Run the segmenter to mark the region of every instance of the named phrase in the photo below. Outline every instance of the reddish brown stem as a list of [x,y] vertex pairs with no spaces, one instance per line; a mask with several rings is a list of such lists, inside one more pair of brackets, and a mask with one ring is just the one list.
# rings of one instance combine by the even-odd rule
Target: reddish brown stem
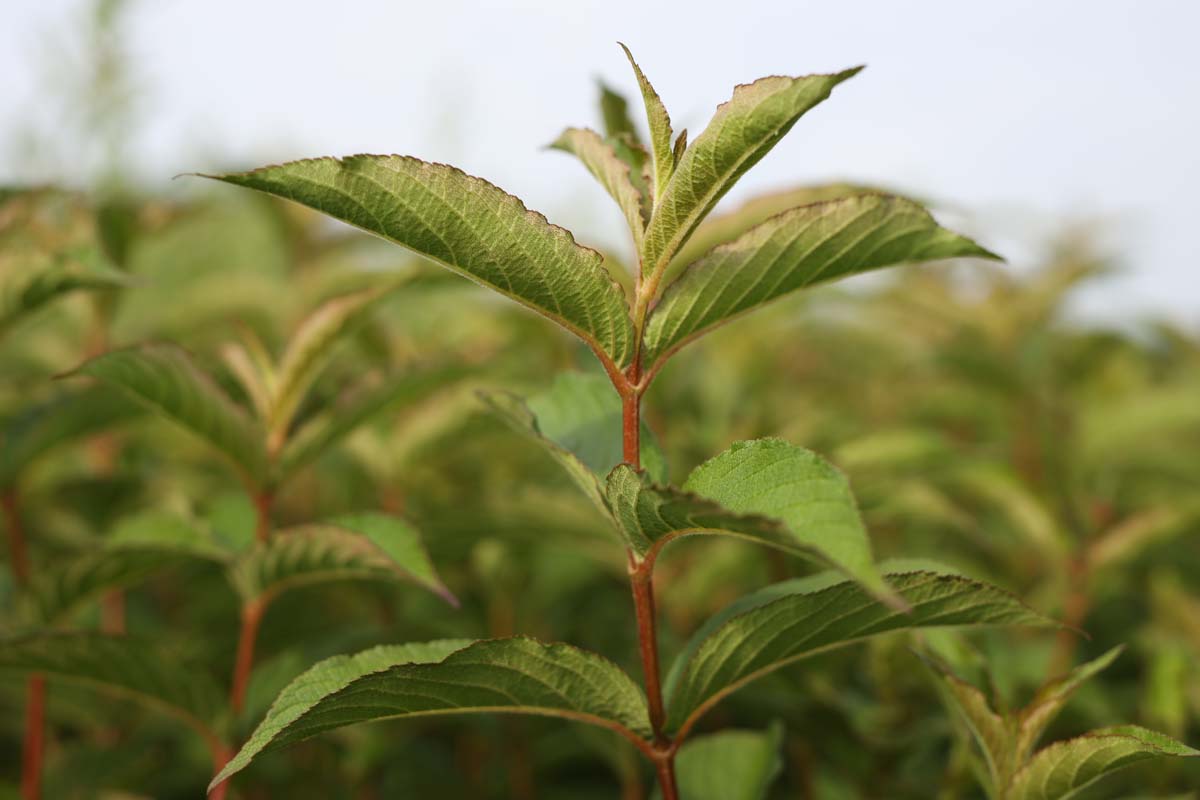
[[640,395],[635,391],[629,391],[622,397],[623,409],[623,424],[622,428],[623,444],[623,460],[636,468],[640,468]]
[[270,536],[271,528],[271,513],[273,502],[273,495],[268,491],[252,492],[252,497],[256,512],[256,541],[261,542],[266,542]]
[[42,675],[31,675],[28,680],[26,693],[25,728],[22,757],[21,794],[22,800],[39,800],[41,793],[41,779],[44,748],[45,680]]
[[660,680],[659,660],[657,646],[655,601],[653,592],[652,569],[649,562],[641,562],[630,566],[630,577],[639,637],[639,645],[647,695],[651,725],[655,735],[656,744],[665,744],[662,734],[665,717]]
[[0,494],[0,509],[2,509],[9,541],[9,553],[13,572],[18,585],[23,586],[28,583],[30,576],[30,565],[24,532],[21,523],[16,492],[12,490]]
[[[221,743],[214,739],[210,744],[215,774],[219,773],[232,757],[231,751]],[[227,779],[211,789],[208,795],[208,800],[225,800],[228,791],[229,783]]]
[[265,603],[261,598],[250,601],[242,607],[241,618],[241,625],[235,660],[230,701],[231,707],[235,715],[240,713],[243,707],[250,674],[253,666],[255,647],[258,631],[265,608]]
[[105,593],[101,600],[101,627],[104,632],[112,634],[124,634],[126,627],[126,614],[125,593],[120,589],[114,589]]
[[678,795],[673,752],[655,761],[656,772],[663,795],[663,800],[678,800]]

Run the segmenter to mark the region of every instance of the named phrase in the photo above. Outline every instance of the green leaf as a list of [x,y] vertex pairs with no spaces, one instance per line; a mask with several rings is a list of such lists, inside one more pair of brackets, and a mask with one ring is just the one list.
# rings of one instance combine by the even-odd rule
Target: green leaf
[[640,253],[643,234],[647,218],[643,196],[633,182],[631,164],[620,157],[613,144],[602,139],[596,132],[587,129],[567,128],[550,147],[575,155],[619,206],[632,233],[636,247]]
[[361,325],[375,309],[380,301],[393,287],[374,288],[335,298],[323,304],[304,320],[290,340],[280,362],[275,383],[272,406],[268,421],[270,435],[273,441],[283,442],[296,412],[306,393],[333,355],[338,344]]
[[859,582],[878,598],[895,603],[896,597],[883,580],[874,564],[869,539],[846,478],[840,471],[814,453],[779,439],[771,438],[734,443],[729,449],[697,467],[684,483],[684,490],[714,501],[735,514],[764,516],[782,522],[782,528],[769,537],[760,533],[760,540],[819,561],[840,571]]
[[68,633],[44,633],[0,639],[0,670],[43,673],[49,677],[96,686],[116,692],[149,706],[181,718],[209,738],[213,740],[213,719],[225,705],[220,689],[203,670],[185,669],[174,652],[151,640],[89,632]]
[[672,130],[670,118],[659,96],[634,59],[630,51],[625,45],[621,45],[635,73],[644,102],[650,134],[651,152],[653,159],[653,196],[655,207],[663,196],[674,171],[675,165],[672,147]]
[[623,367],[632,353],[632,328],[622,290],[603,268],[601,254],[576,244],[573,237],[495,186],[450,167],[403,156],[358,155],[341,159],[323,158],[267,167],[252,172],[209,177],[291,199],[411,249],[556,321]]
[[1117,726],[1093,731],[1077,738],[1052,744],[1040,751],[1015,777],[1011,787],[1000,796],[1005,800],[1064,800],[1078,795],[1080,791],[1111,772],[1136,762],[1166,756],[1189,757],[1200,756],[1200,752],[1164,735],[1136,726]]
[[911,608],[908,614],[880,604],[855,583],[847,582],[814,591],[802,591],[769,600],[727,620],[685,653],[687,661],[673,671],[668,683],[668,728],[674,732],[686,731],[702,714],[731,692],[770,672],[819,652],[886,632],[932,626],[989,625],[1046,625],[1051,623],[999,588],[957,576],[917,572],[889,575],[889,580]]
[[795,78],[774,76],[736,87],[731,100],[719,106],[708,126],[687,149],[665,188],[655,195],[655,210],[647,229],[643,254],[651,285],[655,286],[674,255],[722,196],[785,135],[804,113],[828,97],[834,86],[856,74],[862,68],[855,68],[831,75],[817,75]]
[[437,714],[486,713],[519,713],[575,719],[637,736],[650,735],[648,714],[642,692],[625,673],[606,659],[564,644],[546,644],[522,637],[469,643],[456,641],[378,648],[351,657],[341,656],[319,663],[288,686],[241,750],[213,781],[213,786],[247,766],[257,754],[305,739],[321,732],[366,721]]
[[933,669],[940,679],[939,683],[948,702],[958,713],[983,754],[993,788],[1007,784],[1015,771],[1024,760],[1017,757],[1018,726],[1015,720],[1003,717],[993,711],[987,697],[976,687],[958,677],[946,665],[931,657],[922,656],[923,660]]
[[610,473],[606,482],[606,497],[619,529],[628,546],[641,557],[654,556],[671,541],[685,536],[700,535],[724,535],[743,539],[809,558],[826,565],[830,562],[821,549],[796,536],[787,525],[778,519],[758,515],[734,513],[715,502],[674,487],[656,485],[645,475],[622,463]]
[[1112,648],[1101,656],[1077,667],[1064,676],[1050,681],[1041,687],[1033,699],[1018,715],[1019,729],[1016,743],[1016,763],[1026,762],[1044,731],[1075,693],[1081,685],[1109,666],[1123,652],[1123,645]]
[[480,390],[478,395],[491,411],[516,431],[530,437],[544,448],[553,459],[559,463],[579,489],[604,513],[608,513],[601,481],[597,474],[574,453],[548,437],[541,431],[538,420],[524,399],[510,392]]
[[878,189],[864,185],[839,182],[835,183],[802,186],[756,195],[734,209],[707,217],[696,229],[693,234],[676,254],[672,262],[672,269],[690,264],[718,245],[727,244],[774,216],[798,207],[851,196],[884,193]]
[[4,422],[0,430],[0,488],[11,488],[29,464],[47,452],[80,438],[98,433],[142,414],[138,407],[107,387],[84,387],[63,391],[48,399],[30,407]]
[[310,419],[289,438],[280,454],[275,481],[280,482],[315,459],[357,428],[399,404],[414,403],[444,388],[465,374],[466,370],[460,366],[426,368],[389,376],[377,385],[360,387],[342,404],[336,405]]
[[410,581],[440,596],[454,606],[458,602],[442,583],[421,541],[419,532],[403,519],[376,512],[365,512],[342,516],[324,524],[308,524],[280,532],[242,555],[231,566],[229,578],[244,600],[249,601],[275,595],[295,586],[341,580]]
[[772,785],[781,773],[783,764],[780,751],[784,736],[782,725],[775,723],[764,732],[732,730],[691,738],[680,749],[676,758],[676,772],[681,800],[765,800]]
[[[607,514],[609,510],[602,478],[622,461],[622,412],[620,399],[606,377],[576,372],[558,373],[550,388],[526,400],[508,392],[479,392],[481,399],[499,416],[517,431],[531,437],[544,447],[595,505]],[[666,471],[665,459],[648,427],[643,422],[641,434],[641,459],[649,474],[659,480],[665,479]]]
[[83,364],[75,373],[91,376],[124,392],[132,398],[201,438],[222,452],[244,471],[246,477],[257,483],[263,479],[266,471],[265,435],[260,425],[250,419],[180,347],[166,344],[153,344],[105,353]]
[[599,102],[606,138],[629,137],[633,143],[638,143],[638,135],[635,127],[629,115],[628,102],[625,97],[600,81],[599,86],[600,93]]
[[996,257],[974,242],[939,226],[930,214],[911,200],[883,195],[863,195],[799,207],[775,216],[725,245],[718,246],[688,268],[666,290],[647,322],[645,360],[650,365],[716,326],[785,295],[811,285],[899,263],[965,256]]
[[0,338],[22,319],[62,297],[73,292],[117,289],[129,284],[128,276],[102,262],[100,252],[91,250],[82,250],[76,253],[59,257],[54,265],[34,272],[22,281],[5,284],[3,295],[0,299]]

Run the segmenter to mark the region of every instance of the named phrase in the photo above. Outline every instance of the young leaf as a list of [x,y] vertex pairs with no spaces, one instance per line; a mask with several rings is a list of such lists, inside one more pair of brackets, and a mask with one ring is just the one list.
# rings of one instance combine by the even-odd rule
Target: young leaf
[[202,438],[229,457],[253,481],[261,481],[267,471],[263,429],[253,421],[196,365],[185,351],[173,345],[154,344],[105,353],[83,364],[75,372],[93,377],[122,391],[137,401]]
[[[656,196],[654,213],[647,228],[643,255],[651,286],[655,285],[676,252],[723,195],[784,136],[804,113],[828,97],[834,86],[856,74],[862,68],[855,68],[831,75],[816,75],[798,78],[770,77],[736,87],[731,100],[719,106],[709,125],[686,150],[668,184]],[[663,154],[670,154],[670,144],[668,139]]]
[[86,632],[66,633],[46,633],[0,639],[0,670],[42,673],[50,677],[92,685],[111,690],[183,719],[209,738],[213,738],[213,718],[224,705],[222,695],[215,683],[201,670],[185,670],[172,653],[153,641],[129,637]]
[[616,730],[630,737],[647,737],[651,732],[643,693],[622,670],[601,657],[564,644],[544,644],[524,637],[467,643],[456,641],[380,648],[352,657],[339,656],[317,664],[286,688],[246,744],[213,781],[213,786],[247,766],[259,753],[311,737],[323,731],[367,721],[434,714],[488,713],[518,713],[568,718]]
[[1016,763],[1021,764],[1027,761],[1042,734],[1081,685],[1109,666],[1123,651],[1123,646],[1117,646],[1095,659],[1079,666],[1066,675],[1045,684],[1037,693],[1031,702],[1022,709],[1018,717],[1019,727],[1015,744]]
[[27,466],[41,455],[73,440],[100,432],[140,415],[141,411],[137,406],[106,387],[84,387],[64,391],[27,409],[4,422],[0,430],[0,488],[7,488],[13,485]]
[[516,198],[482,180],[445,165],[427,163],[411,157],[360,155],[342,159],[322,158],[266,167],[250,172],[211,177],[299,202],[415,251],[554,320],[621,367],[626,364],[632,353],[632,329],[622,291],[603,267],[601,254],[576,244],[569,232],[549,224],[542,215],[530,211]]
[[286,436],[296,411],[309,388],[329,361],[337,345],[343,338],[356,330],[374,310],[379,302],[394,286],[370,289],[336,298],[323,304],[304,320],[289,342],[280,362],[276,380],[271,411],[268,418],[269,433],[273,441],[282,442]]
[[783,764],[780,749],[783,739],[783,726],[777,723],[763,732],[732,730],[691,738],[680,749],[676,758],[676,770],[680,795],[685,800],[766,800],[771,786],[781,773]]
[[997,587],[957,576],[919,572],[889,575],[889,581],[912,609],[907,614],[880,604],[855,583],[845,582],[831,587],[785,595],[734,616],[710,632],[668,680],[668,729],[685,733],[698,718],[721,699],[756,678],[818,652],[885,632],[931,626],[988,625],[1046,625],[1052,623]]
[[616,202],[624,215],[639,253],[647,218],[642,194],[633,182],[630,164],[619,156],[613,144],[604,140],[595,132],[587,129],[569,128],[550,146],[576,156]]
[[636,129],[629,115],[628,102],[625,97],[612,89],[601,81],[599,85],[600,94],[599,103],[606,138],[628,137],[635,144],[639,143]]
[[646,325],[645,362],[651,364],[704,333],[737,316],[807,286],[895,264],[963,256],[996,257],[974,242],[939,226],[929,213],[912,201],[881,195],[864,195],[798,207],[767,220],[728,244],[717,247],[685,270],[677,281],[668,287]]
[[772,536],[762,538],[779,547],[814,558],[841,571],[860,583],[879,599],[895,604],[896,597],[883,580],[874,564],[868,537],[846,478],[841,472],[812,452],[778,439],[762,439],[735,443],[729,449],[697,467],[684,482],[684,490],[714,501],[735,514],[759,515],[778,520],[784,528]]
[[338,405],[314,416],[289,437],[280,454],[274,481],[280,482],[318,457],[328,449],[360,426],[398,404],[415,402],[446,387],[466,372],[461,366],[451,366],[416,370],[389,376],[376,386],[362,387],[351,395],[345,405]]
[[1017,759],[1016,750],[1019,733],[1015,721],[1002,717],[993,711],[987,698],[982,691],[951,672],[948,667],[936,660],[922,657],[939,676],[941,686],[950,703],[958,712],[984,756],[992,787],[1005,786],[1024,759]]
[[1000,795],[1004,800],[1065,800],[1077,796],[1084,788],[1117,769],[1136,762],[1164,756],[1198,757],[1200,752],[1169,737],[1137,726],[1117,726],[1093,731],[1077,738],[1052,744],[1037,753],[1030,762],[1017,773],[1010,788]]
[[659,96],[634,59],[630,51],[625,45],[621,45],[635,73],[644,102],[650,134],[651,152],[653,159],[653,196],[655,207],[662,196],[672,176],[675,166],[672,147],[672,130],[670,118]]
[[283,531],[239,557],[230,568],[230,580],[245,601],[272,596],[294,586],[341,580],[410,581],[437,594],[451,604],[457,605],[457,601],[441,582],[421,542],[419,533],[404,520],[379,513],[358,513],[337,518],[326,524],[310,524]]

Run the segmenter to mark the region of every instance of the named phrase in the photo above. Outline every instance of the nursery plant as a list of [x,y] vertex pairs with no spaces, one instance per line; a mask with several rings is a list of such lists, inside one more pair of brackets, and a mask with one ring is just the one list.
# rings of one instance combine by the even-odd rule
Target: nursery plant
[[[681,796],[676,759],[702,770],[714,760],[755,759],[738,746],[716,747],[688,738],[707,711],[738,688],[808,656],[888,631],[939,626],[1049,623],[1001,589],[946,571],[876,564],[848,484],[840,472],[814,453],[776,438],[740,442],[695,468],[678,487],[665,482],[666,468],[642,420],[642,399],[666,363],[681,348],[726,322],[809,286],[900,263],[963,257],[996,258],[973,241],[943,228],[918,204],[903,197],[856,191],[781,211],[681,264],[681,254],[721,198],[811,110],[860,69],[801,77],[769,77],[738,87],[698,137],[674,133],[669,115],[651,84],[626,49],[645,105],[649,137],[646,145],[614,93],[605,93],[605,132],[568,128],[553,146],[577,157],[619,206],[631,233],[636,259],[628,291],[606,270],[602,257],[501,189],[454,168],[401,155],[318,158],[213,178],[299,202],[407,248],[520,303],[577,336],[599,361],[607,382],[569,375],[532,403],[502,392],[482,395],[498,414],[542,444],[612,526],[614,546],[624,547],[642,668],[642,686],[600,654],[523,637],[396,644],[320,662],[284,689],[258,728],[212,782],[217,786],[266,752],[331,729],[371,720],[440,714],[511,713],[559,717],[608,729],[632,743],[652,764],[664,800]],[[654,570],[660,552],[676,539],[696,535],[728,536],[807,558],[829,571],[753,594],[701,626],[663,679],[658,647]],[[721,789],[709,782],[684,779],[693,799]],[[702,746],[707,758],[686,756]]]

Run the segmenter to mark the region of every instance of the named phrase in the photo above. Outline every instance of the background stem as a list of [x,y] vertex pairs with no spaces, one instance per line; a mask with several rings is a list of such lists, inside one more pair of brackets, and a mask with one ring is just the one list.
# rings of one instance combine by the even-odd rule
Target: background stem
[[41,778],[44,749],[45,679],[40,673],[29,677],[26,690],[25,731],[22,756],[21,796],[23,800],[38,800],[41,795]]
[[256,640],[259,627],[265,608],[265,602],[259,598],[248,602],[242,607],[239,639],[237,647],[230,700],[231,708],[235,715],[240,713],[244,704],[246,690],[253,665]]

